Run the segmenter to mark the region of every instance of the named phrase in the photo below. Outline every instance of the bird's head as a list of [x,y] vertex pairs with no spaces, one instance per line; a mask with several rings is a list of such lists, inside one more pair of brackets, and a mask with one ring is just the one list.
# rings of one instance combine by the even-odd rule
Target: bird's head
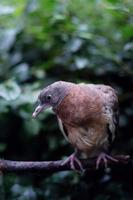
[[39,113],[40,113],[48,108],[52,107],[55,112],[57,108],[60,103],[63,99],[68,93],[70,88],[69,86],[73,84],[67,82],[61,81],[57,81],[59,82],[56,82],[48,86],[41,91],[38,97],[39,105],[38,105],[33,113],[33,118],[37,118],[35,117],[39,115]]

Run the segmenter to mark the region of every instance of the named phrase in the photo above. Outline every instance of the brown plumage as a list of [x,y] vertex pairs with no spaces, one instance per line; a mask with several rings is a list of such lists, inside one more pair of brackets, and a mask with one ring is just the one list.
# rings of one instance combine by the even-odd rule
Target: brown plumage
[[[104,153],[108,152],[115,137],[115,134],[118,122],[118,99],[115,91],[112,87],[104,85],[86,84],[76,84],[62,81],[58,81],[43,89],[39,96],[40,104],[33,113],[33,117],[36,117],[40,112],[48,107],[52,107],[57,116],[61,131],[62,131],[65,137],[75,148],[78,152],[82,152],[87,158],[98,155],[97,164],[97,168],[102,159],[106,166],[107,162],[107,159],[111,159],[115,161],[115,159]],[[70,159],[71,165],[74,169],[74,162],[76,162],[79,167],[82,168],[79,161],[75,156],[75,153]]]

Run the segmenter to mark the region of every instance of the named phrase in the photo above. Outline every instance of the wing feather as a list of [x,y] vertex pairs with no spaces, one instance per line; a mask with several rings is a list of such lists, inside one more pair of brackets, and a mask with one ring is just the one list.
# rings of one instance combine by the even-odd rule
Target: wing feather
[[103,113],[106,119],[107,123],[107,127],[108,140],[110,144],[114,139],[117,131],[117,130],[119,122],[119,115],[118,102],[118,98],[116,90],[109,86],[100,84],[78,84],[82,87],[86,87],[87,86],[90,90],[95,91],[99,95],[103,105]]
[[68,132],[66,128],[65,127],[65,126],[60,118],[58,116],[58,123],[61,131],[67,141],[69,141],[68,136]]
[[101,85],[96,85],[96,87],[101,93],[102,96],[103,94],[103,108],[104,112],[107,117],[107,121],[108,131],[107,130],[108,135],[108,139],[109,143],[112,143],[113,139],[114,140],[117,130],[119,122],[119,115],[118,102],[118,98],[116,90],[109,86]]

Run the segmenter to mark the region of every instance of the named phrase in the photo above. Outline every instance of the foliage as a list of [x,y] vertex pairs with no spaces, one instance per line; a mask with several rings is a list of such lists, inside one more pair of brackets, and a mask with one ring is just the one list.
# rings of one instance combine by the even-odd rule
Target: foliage
[[[118,90],[120,102],[120,132],[114,148],[114,152],[133,154],[132,122],[133,112],[133,50],[133,5],[132,0],[95,0],[91,1],[87,0],[55,0],[51,1],[47,0],[18,0],[1,0],[0,11],[0,115],[0,127],[1,131],[0,138],[0,153],[2,158],[22,160],[56,160],[68,155],[72,152],[72,149],[59,132],[55,116],[49,110],[41,115],[38,120],[33,120],[31,116],[34,109],[37,96],[41,88],[57,80],[63,80],[77,82],[86,82],[103,83],[111,85]],[[96,200],[106,199],[108,200],[112,199],[129,200],[133,198],[132,186],[130,184],[132,178],[128,174],[126,180],[104,173],[98,173],[87,176],[79,176],[74,173],[66,172],[61,172],[53,175],[47,174],[45,176],[37,175],[22,176],[16,175],[8,175],[4,176],[5,187],[4,187],[6,199],[17,199],[21,200],[34,199],[59,199],[63,200],[89,198]]]

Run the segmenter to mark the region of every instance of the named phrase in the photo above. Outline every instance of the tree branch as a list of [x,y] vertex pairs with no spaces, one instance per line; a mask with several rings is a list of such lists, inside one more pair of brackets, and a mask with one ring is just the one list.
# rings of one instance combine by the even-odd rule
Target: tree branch
[[[4,173],[13,172],[50,172],[64,171],[68,170],[72,170],[70,165],[71,164],[67,163],[63,165],[63,161],[65,160],[51,161],[34,161],[20,161],[2,160],[1,158],[0,163],[0,171]],[[115,167],[119,166],[118,167],[125,165],[126,165],[131,161],[130,156],[126,155],[121,155],[113,157],[115,158],[119,161],[117,162],[109,161],[108,164],[111,167],[115,166]],[[96,169],[96,159],[90,159],[84,160],[86,159],[82,160],[81,159],[82,166],[83,164],[84,169],[88,169],[92,170]]]

